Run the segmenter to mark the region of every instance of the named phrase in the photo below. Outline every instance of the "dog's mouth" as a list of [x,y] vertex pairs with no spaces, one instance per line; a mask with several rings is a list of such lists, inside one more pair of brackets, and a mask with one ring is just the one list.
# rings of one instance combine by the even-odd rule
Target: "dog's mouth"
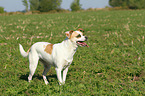
[[77,41],[77,44],[80,46],[86,47],[84,46],[90,47],[83,41]]

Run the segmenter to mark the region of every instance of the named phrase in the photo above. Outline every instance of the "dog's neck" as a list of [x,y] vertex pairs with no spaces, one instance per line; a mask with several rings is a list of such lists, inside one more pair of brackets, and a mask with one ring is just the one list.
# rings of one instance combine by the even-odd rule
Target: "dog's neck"
[[78,46],[77,46],[76,42],[74,42],[71,40],[67,38],[63,41],[65,47],[70,50],[72,50],[73,48],[73,50],[77,49]]
[[73,54],[74,55],[76,51],[78,46],[77,46],[75,42],[73,42],[69,39],[66,38],[61,44],[60,42],[61,46],[64,46],[59,48],[62,48],[64,57],[66,61],[67,60],[68,62],[72,62],[73,58]]

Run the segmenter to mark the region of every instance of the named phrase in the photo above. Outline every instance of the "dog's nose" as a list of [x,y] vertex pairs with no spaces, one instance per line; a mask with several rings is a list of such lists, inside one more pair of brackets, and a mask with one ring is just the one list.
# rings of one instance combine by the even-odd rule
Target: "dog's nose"
[[86,37],[85,35],[85,41],[89,40],[88,39],[87,35]]

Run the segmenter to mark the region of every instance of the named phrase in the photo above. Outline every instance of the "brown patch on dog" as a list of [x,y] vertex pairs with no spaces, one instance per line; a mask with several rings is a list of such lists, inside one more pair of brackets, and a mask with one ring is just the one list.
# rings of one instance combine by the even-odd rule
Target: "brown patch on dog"
[[53,44],[48,44],[45,49],[44,51],[50,54],[52,54]]
[[68,32],[70,33],[69,34],[71,35],[74,31],[72,30]]
[[80,28],[79,27],[78,31],[83,32],[84,32],[84,29]]
[[69,37],[69,33],[66,33],[66,36]]
[[65,33],[68,38],[70,38],[72,34],[74,31],[72,30],[70,31]]
[[80,35],[78,33],[74,31],[70,37],[69,39],[70,39],[77,36],[78,35]]

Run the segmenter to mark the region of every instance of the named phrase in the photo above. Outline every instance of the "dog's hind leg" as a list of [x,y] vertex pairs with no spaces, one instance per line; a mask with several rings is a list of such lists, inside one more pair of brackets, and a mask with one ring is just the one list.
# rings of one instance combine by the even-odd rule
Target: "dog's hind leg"
[[32,77],[34,74],[38,64],[39,57],[37,53],[38,52],[32,51],[34,52],[30,52],[29,55],[29,67],[30,71],[28,79],[28,81],[29,83],[32,79]]
[[47,72],[48,72],[51,67],[52,66],[48,64],[44,61],[40,61],[44,64],[44,70],[42,76],[43,74],[43,78],[46,85],[49,83],[46,77]]

